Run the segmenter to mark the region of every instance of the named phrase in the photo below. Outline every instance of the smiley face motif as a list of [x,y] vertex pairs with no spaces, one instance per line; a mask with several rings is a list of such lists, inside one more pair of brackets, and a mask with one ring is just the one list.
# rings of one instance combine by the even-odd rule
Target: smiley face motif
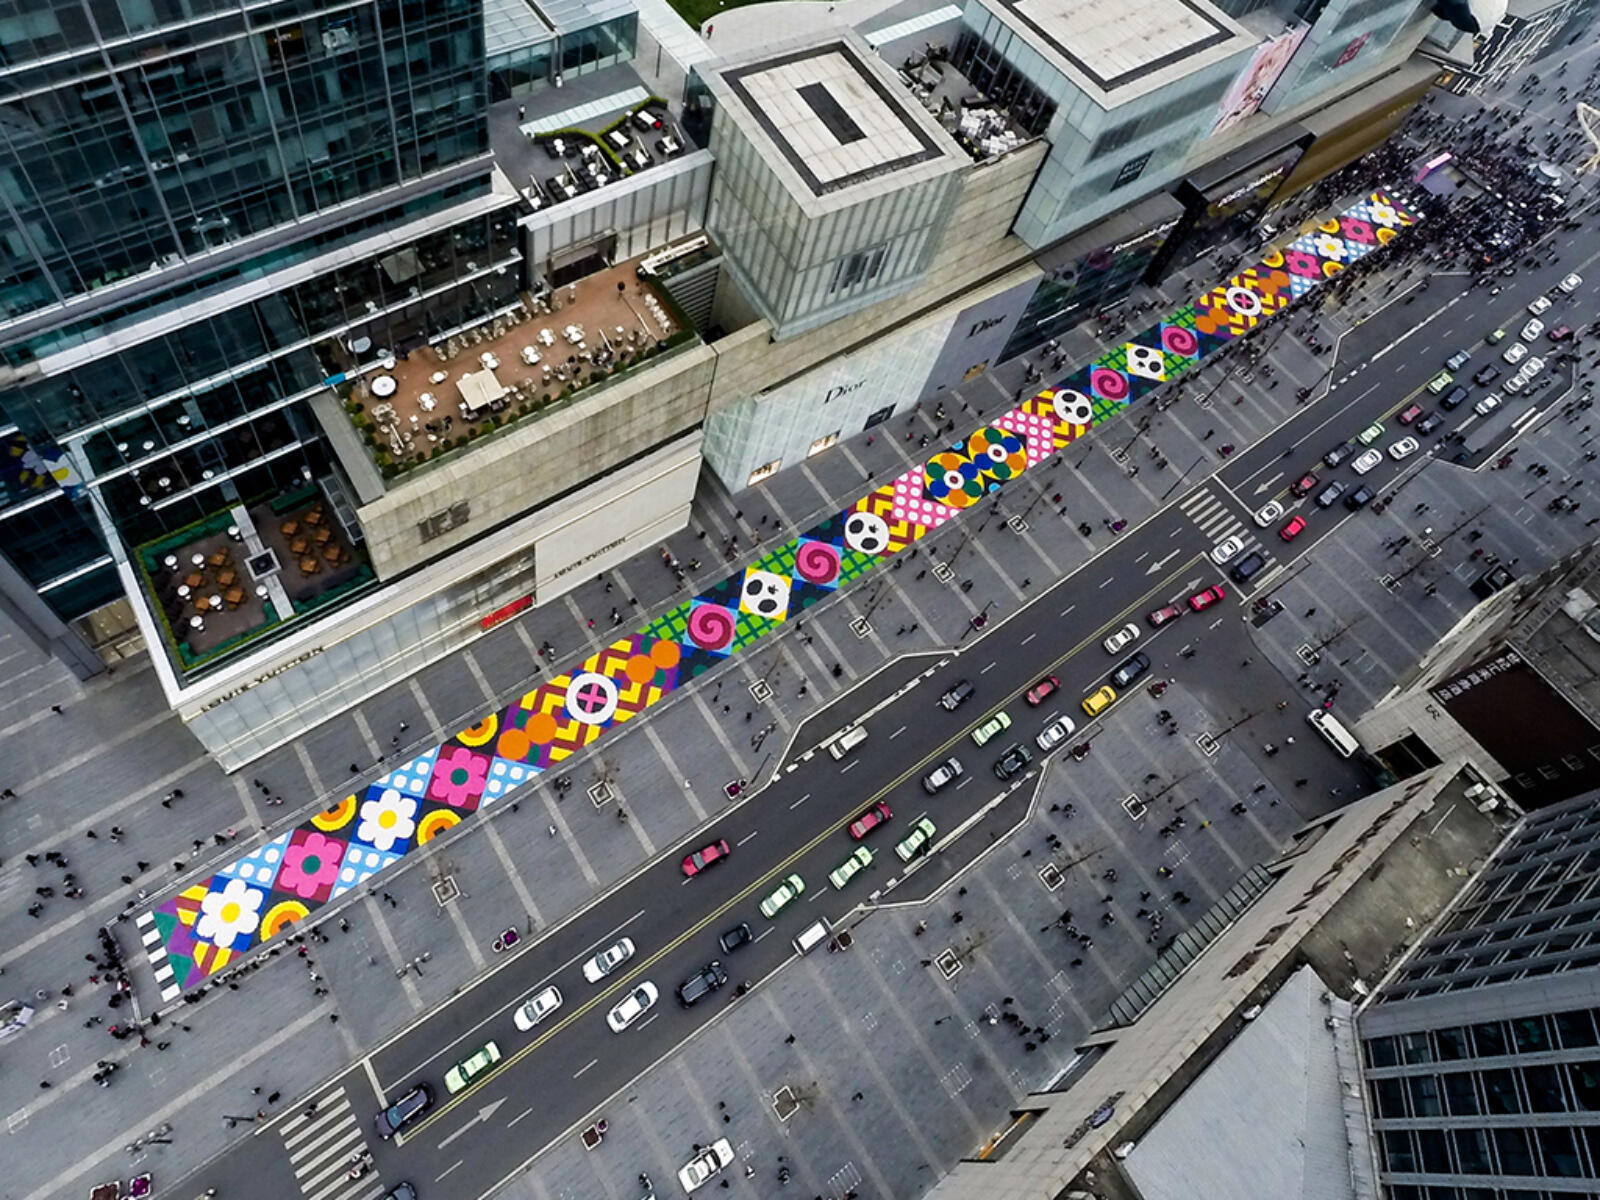
[[1088,426],[1093,424],[1093,405],[1091,400],[1081,392],[1069,390],[1057,391],[1053,399],[1054,412],[1057,420],[1068,425],[1081,426]]
[[1163,381],[1166,377],[1164,356],[1157,350],[1138,343],[1131,343],[1126,346],[1127,369],[1130,374],[1152,381]]
[[740,609],[746,613],[772,620],[779,620],[786,617],[789,601],[790,581],[780,575],[750,567],[746,572],[740,593]]
[[853,551],[874,556],[883,555],[890,545],[890,532],[887,522],[878,514],[867,511],[858,511],[850,514],[844,525],[844,539],[847,546]]

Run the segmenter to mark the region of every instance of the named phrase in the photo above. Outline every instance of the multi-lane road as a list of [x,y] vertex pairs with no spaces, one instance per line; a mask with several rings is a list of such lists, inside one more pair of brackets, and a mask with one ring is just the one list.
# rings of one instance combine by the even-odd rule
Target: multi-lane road
[[[1320,455],[1376,420],[1386,423],[1380,449],[1409,432],[1391,417],[1413,401],[1433,409],[1425,384],[1442,367],[1440,346],[1473,351],[1462,379],[1505,349],[1483,344],[1487,331],[1522,327],[1528,302],[1575,268],[1587,276],[1577,296],[1559,301],[1546,324],[1595,307],[1592,263],[1523,270],[1497,298],[1459,278],[1436,280],[1425,308],[1396,297],[1388,316],[1356,329],[1332,358],[1331,390],[1255,445],[1238,450],[1211,474],[1174,489],[1168,505],[1012,615],[940,654],[902,660],[846,694],[799,729],[773,777],[692,837],[531,944],[503,957],[473,985],[332,1080],[317,1095],[317,1108],[269,1123],[198,1174],[195,1186],[225,1186],[230,1197],[309,1195],[325,1200],[377,1196],[399,1179],[410,1179],[425,1195],[479,1196],[521,1169],[552,1138],[601,1114],[605,1100],[740,998],[738,984],[758,983],[795,953],[790,940],[819,917],[837,924],[878,895],[917,896],[924,859],[902,864],[893,847],[925,815],[937,826],[935,855],[960,859],[990,844],[960,833],[1006,795],[1031,786],[1041,762],[1033,737],[1057,715],[1077,724],[1068,747],[1094,734],[1079,702],[1134,648],[1151,655],[1158,675],[1177,676],[1206,692],[1206,676],[1235,668],[1242,607],[1344,520],[1363,519],[1340,505],[1321,510],[1286,489],[1307,470],[1355,484],[1348,463],[1329,472]],[[1447,458],[1457,447],[1443,436],[1458,430],[1478,452],[1499,445],[1571,382],[1557,372],[1554,386],[1512,400],[1486,421],[1464,404],[1406,461],[1384,460],[1360,481],[1386,495],[1435,452]],[[827,877],[855,849],[848,822],[882,800],[895,816],[866,839],[875,861],[839,891]],[[376,1138],[372,1116],[419,1081],[435,1090],[436,1104],[392,1142]],[[1270,558],[1262,575],[1240,589],[1208,557],[1218,542],[1236,534]],[[1224,603],[1151,630],[1144,614],[1221,580],[1229,593]],[[660,989],[656,1006],[620,1035],[609,1030],[605,1013],[643,979]],[[500,1062],[457,1096],[445,1096],[445,1072],[492,1039],[502,1054]],[[730,983],[691,1009],[678,1005],[677,985],[714,958],[723,960]],[[585,981],[580,964],[621,935],[637,944],[636,955],[597,985]],[[528,996],[553,983],[565,1002],[531,1032],[518,1031],[511,1015]],[[789,874],[801,875],[807,890],[772,921],[761,917],[757,904]],[[722,838],[732,853],[700,876],[686,879],[679,864],[685,853]],[[932,765],[953,754],[967,770],[953,785],[930,797],[919,782]],[[1002,783],[991,766],[1014,741],[1035,752],[1031,770]],[[839,761],[819,747],[850,723],[866,728],[868,741]],[[1137,643],[1112,658],[1099,645],[1108,633],[1131,620],[1144,630]],[[971,730],[1002,708],[1014,725],[980,749]],[[976,686],[976,695],[953,713],[939,707],[938,696],[964,678]],[[755,942],[724,955],[717,935],[743,921],[756,933]],[[377,1174],[349,1182],[344,1161],[364,1148],[376,1155]],[[1025,689],[1053,673],[1061,689],[1038,707],[1023,702]],[[1272,526],[1258,528],[1251,514],[1273,498],[1287,510]],[[1278,539],[1277,528],[1298,512],[1309,525],[1292,544]],[[1210,403],[1232,401],[1226,384]],[[999,524],[986,537],[1013,536]]]

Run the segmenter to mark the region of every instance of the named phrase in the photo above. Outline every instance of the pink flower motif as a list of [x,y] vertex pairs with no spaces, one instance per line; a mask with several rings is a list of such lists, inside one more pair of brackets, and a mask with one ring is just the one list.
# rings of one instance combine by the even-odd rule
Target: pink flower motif
[[315,830],[300,830],[295,833],[285,851],[275,886],[294,893],[303,899],[326,900],[336,879],[346,847],[344,842]]
[[429,789],[430,798],[457,808],[474,809],[485,790],[489,761],[464,747],[456,746],[446,748],[437,758]]
[[1305,277],[1321,277],[1321,262],[1315,256],[1299,250],[1289,250],[1285,256],[1285,265],[1291,273]]
[[1358,217],[1347,215],[1341,218],[1341,231],[1347,239],[1364,244],[1370,244],[1376,240],[1372,227],[1365,221]]

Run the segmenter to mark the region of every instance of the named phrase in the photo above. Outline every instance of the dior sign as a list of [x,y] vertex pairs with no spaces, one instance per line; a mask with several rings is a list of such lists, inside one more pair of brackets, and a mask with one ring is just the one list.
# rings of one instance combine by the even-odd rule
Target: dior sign
[[836,399],[842,398],[864,387],[866,382],[864,378],[853,383],[836,385],[828,390],[823,399],[824,405]]

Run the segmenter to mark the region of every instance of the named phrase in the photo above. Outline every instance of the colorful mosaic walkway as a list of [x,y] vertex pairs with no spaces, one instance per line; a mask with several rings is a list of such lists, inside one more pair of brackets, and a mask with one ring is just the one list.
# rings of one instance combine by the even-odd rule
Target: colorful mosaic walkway
[[408,852],[445,832],[649,709],[669,693],[752,644],[907,547],[1147,394],[1191,369],[1206,355],[1265,322],[1352,262],[1389,242],[1418,218],[1389,194],[1379,191],[1117,347],[1114,351],[934,454],[925,464],[876,489],[743,570],[600,651],[307,821],[169,898],[138,920],[164,1000],[194,988],[316,910],[368,881]]

